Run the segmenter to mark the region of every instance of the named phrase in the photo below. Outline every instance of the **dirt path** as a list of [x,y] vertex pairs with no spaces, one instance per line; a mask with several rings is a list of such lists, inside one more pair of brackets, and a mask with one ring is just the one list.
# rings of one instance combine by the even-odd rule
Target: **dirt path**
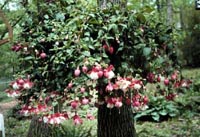
[[14,100],[15,101],[12,101],[4,103],[0,103],[0,113],[1,113],[5,115],[7,111],[13,107],[18,103]]

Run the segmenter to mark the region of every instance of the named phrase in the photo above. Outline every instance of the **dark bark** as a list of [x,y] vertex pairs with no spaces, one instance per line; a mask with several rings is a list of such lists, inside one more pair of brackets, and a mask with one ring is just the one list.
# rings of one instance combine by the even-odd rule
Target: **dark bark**
[[97,134],[98,132],[98,137],[136,137],[136,133],[135,129],[132,115],[131,106],[123,105],[120,109],[116,108],[110,109],[105,106],[107,105],[103,105],[98,107],[98,129]]
[[49,125],[45,123],[42,121],[40,122],[38,117],[33,117],[31,121],[31,122],[27,136],[28,137],[51,137],[53,136],[52,132],[53,134],[52,130]]

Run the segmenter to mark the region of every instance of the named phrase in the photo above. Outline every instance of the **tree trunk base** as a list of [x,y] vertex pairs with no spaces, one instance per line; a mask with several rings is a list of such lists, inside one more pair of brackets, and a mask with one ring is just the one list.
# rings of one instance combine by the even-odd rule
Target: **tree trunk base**
[[99,106],[98,113],[98,137],[136,137],[136,133],[134,125],[133,115],[132,114],[131,108],[132,107],[124,105],[119,109],[115,108],[109,109],[105,106],[107,105],[101,105],[103,106]]
[[33,117],[31,121],[31,122],[27,136],[28,137],[50,137],[54,136],[52,135],[52,131],[49,125],[45,123],[42,121],[40,122],[38,117]]

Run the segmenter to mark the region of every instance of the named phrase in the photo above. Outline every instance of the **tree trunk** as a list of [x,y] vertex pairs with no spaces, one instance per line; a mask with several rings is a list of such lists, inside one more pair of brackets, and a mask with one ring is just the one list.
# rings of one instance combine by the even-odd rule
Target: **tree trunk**
[[107,105],[100,105],[98,109],[98,129],[97,134],[98,132],[98,137],[136,137],[136,133],[133,120],[133,115],[131,110],[131,106],[123,105],[120,109],[114,108],[110,109],[105,106]]
[[173,14],[172,11],[173,13],[172,8],[172,1],[171,0],[167,0],[167,25],[172,25],[173,19]]
[[107,5],[109,2],[113,4],[114,5],[119,5],[124,8],[126,7],[127,1],[128,0],[97,0],[98,6],[102,9],[106,9],[107,7]]
[[181,6],[180,9],[180,26],[182,30],[185,30],[184,18],[183,14],[184,16],[183,10],[183,6]]
[[[134,125],[133,115],[131,110],[131,106],[123,105],[120,109],[113,107],[115,108],[110,109],[106,107],[106,104],[102,105],[100,105],[98,109],[98,123],[97,136],[100,137],[136,137],[136,133]],[[108,1],[109,2],[110,2],[114,5],[119,4],[120,7],[126,7],[127,1],[128,0],[98,0],[98,4],[101,9],[103,9],[107,8]],[[104,95],[100,95],[99,93],[99,98],[104,98]]]
[[31,122],[27,136],[28,137],[53,137],[52,130],[49,126],[50,125],[46,124],[42,121],[40,122],[38,117],[33,117],[31,121]]

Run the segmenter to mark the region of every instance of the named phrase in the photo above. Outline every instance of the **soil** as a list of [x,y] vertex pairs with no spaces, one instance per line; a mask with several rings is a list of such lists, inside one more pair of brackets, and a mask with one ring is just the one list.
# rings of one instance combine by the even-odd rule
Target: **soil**
[[13,101],[12,101],[4,103],[0,103],[0,114],[1,112],[4,116],[8,110],[14,107],[17,103],[15,100]]

